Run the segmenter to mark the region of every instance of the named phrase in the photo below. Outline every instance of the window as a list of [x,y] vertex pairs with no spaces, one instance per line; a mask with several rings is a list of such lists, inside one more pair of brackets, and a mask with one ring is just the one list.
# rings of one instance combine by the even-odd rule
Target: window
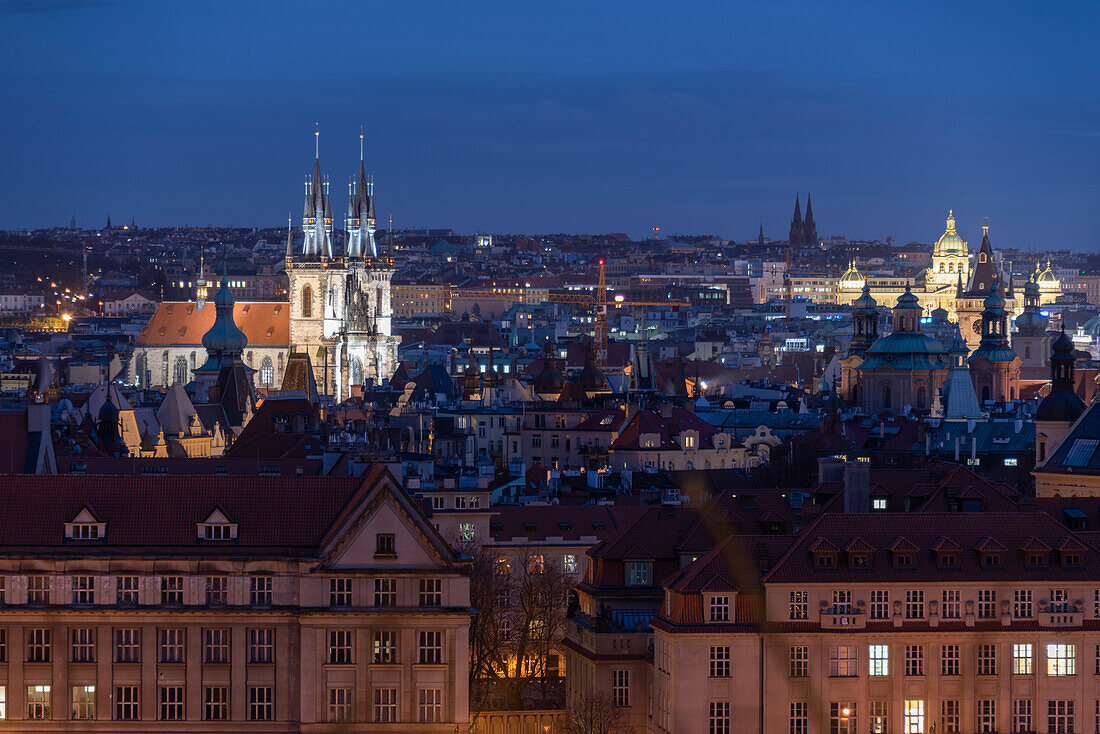
[[950,644],[941,646],[941,676],[958,676],[960,673],[960,646],[957,644]]
[[924,676],[924,645],[906,645],[905,650],[905,676]]
[[72,576],[72,604],[94,604],[95,584],[95,577],[86,575]]
[[889,675],[889,649],[888,645],[880,644],[869,645],[869,653],[868,676],[885,676]]
[[872,499],[871,508],[874,510],[886,510],[888,506],[887,503],[887,498],[883,497],[876,497]]
[[350,688],[330,688],[328,692],[328,722],[348,722],[351,718],[351,713],[352,697]]
[[627,584],[633,586],[642,586],[650,584],[650,564],[647,562],[635,562],[627,562]]
[[204,628],[203,632],[204,638],[204,662],[219,664],[230,662],[230,630],[226,628]]
[[161,628],[159,632],[159,663],[185,663],[185,632],[183,628]]
[[392,664],[397,662],[396,653],[396,631],[392,630],[375,630],[373,637],[373,662],[376,664]]
[[997,663],[996,645],[992,644],[979,644],[977,647],[978,656],[977,675],[997,675]]
[[1047,664],[1047,675],[1053,677],[1076,675],[1076,644],[1048,644],[1046,648]]
[[790,702],[790,734],[808,734],[809,730],[808,722],[809,718],[809,708],[807,702]]
[[842,615],[851,614],[852,611],[851,590],[834,590],[832,593],[832,605],[829,613]]
[[459,522],[459,540],[466,542],[472,542],[476,540],[476,525],[472,522]]
[[924,619],[924,594],[923,590],[907,590],[906,594],[905,615],[906,619]]
[[270,686],[249,686],[248,691],[248,719],[251,721],[269,721],[273,720],[273,688]]
[[855,702],[830,702],[830,723],[829,734],[857,734],[857,711]]
[[711,678],[726,678],[730,677],[730,646],[710,646],[710,670],[709,674]]
[[1013,612],[1014,619],[1027,619],[1033,617],[1033,602],[1032,591],[1029,589],[1014,589]]
[[380,723],[391,723],[397,721],[397,689],[393,688],[374,688],[374,706],[373,717],[375,722]]
[[996,608],[996,594],[995,590],[980,589],[978,592],[977,615],[978,619],[993,619],[997,617]]
[[183,576],[165,576],[161,578],[161,603],[164,605],[183,605]]
[[37,662],[46,663],[51,661],[51,630],[48,628],[31,628],[27,630],[27,662],[33,663]]
[[51,685],[32,685],[27,687],[27,718],[31,720],[46,720],[50,718],[51,698]]
[[[1018,699],[1012,701],[1013,709],[1012,732],[1029,732],[1033,731],[1032,724],[1032,701],[1029,699]],[[1054,728],[1048,731],[1056,731]]]
[[274,664],[274,628],[255,628],[248,630],[249,662],[255,664]]
[[260,384],[264,387],[272,387],[274,384],[274,366],[270,358],[271,357],[264,357],[260,370]]
[[395,543],[395,536],[391,533],[378,533],[376,536],[376,550],[375,554],[378,556],[396,556]]
[[95,628],[73,628],[71,631],[71,660],[75,663],[91,663],[95,662]]
[[1052,613],[1067,613],[1075,611],[1074,605],[1069,600],[1069,594],[1067,589],[1052,589],[1050,592],[1050,598],[1049,611]]
[[249,578],[249,603],[253,606],[272,606],[272,577],[268,576],[254,576]]
[[420,579],[419,584],[420,607],[438,607],[442,606],[442,580],[438,578],[432,578],[428,579]]
[[0,663],[4,663],[7,662],[7,629],[0,627]]
[[809,673],[809,657],[808,646],[800,646],[790,646],[790,677],[808,677]]
[[794,620],[804,620],[808,619],[808,592],[803,590],[789,592],[789,619]]
[[354,632],[350,630],[328,630],[328,646],[327,663],[337,665],[348,665],[354,663],[352,643]]
[[[925,700],[917,699],[904,700],[903,725],[903,734],[924,734],[925,730]],[[885,726],[881,731],[886,732]]]
[[576,574],[578,571],[577,556],[572,554],[567,554],[563,556],[562,567],[563,572],[569,574]]
[[996,732],[996,701],[993,699],[979,699],[977,703],[977,731],[983,734]]
[[709,602],[709,621],[714,622],[729,622],[729,596],[711,596]]
[[944,734],[958,734],[960,723],[960,704],[958,700],[941,700],[941,727]]
[[1016,643],[1012,645],[1013,661],[1013,675],[1032,675],[1032,644],[1028,643]]
[[942,592],[941,615],[941,619],[959,619],[961,610],[960,593],[958,590],[945,590]]
[[438,688],[425,688],[418,691],[418,720],[422,723],[438,723],[442,721],[442,690]]
[[856,648],[853,646],[836,646],[830,648],[830,671],[829,675],[832,677],[852,677],[857,675],[856,654]]
[[331,578],[329,581],[329,606],[334,607],[350,607],[352,604],[352,579],[348,578]]
[[169,721],[178,721],[184,719],[184,690],[183,686],[178,685],[160,686],[159,717],[160,720]]
[[710,702],[709,706],[708,727],[708,734],[730,734],[730,703],[726,701]]
[[1076,731],[1075,724],[1075,700],[1048,700],[1047,719],[1048,719],[1047,732],[1061,734],[1067,733],[1071,734]]
[[206,579],[206,604],[212,606],[225,606],[228,602],[228,578],[225,576],[213,576]]
[[236,533],[237,525],[220,518],[219,521],[200,523],[201,534],[201,538],[206,541],[228,541],[236,538]]
[[625,707],[630,705],[630,701],[629,670],[623,669],[612,670],[612,701],[614,706]]
[[302,302],[301,305],[301,313],[303,318],[308,318],[312,317],[312,291],[311,286],[307,285],[302,288],[301,295]]
[[418,636],[419,640],[418,645],[418,662],[421,664],[442,664],[442,641],[443,635],[442,631],[426,630],[421,630]]
[[96,687],[93,685],[81,685],[72,687],[72,719],[77,720],[94,720],[95,716],[95,697]]
[[115,719],[125,721],[140,719],[140,708],[139,687],[134,685],[115,686]]
[[136,628],[115,628],[115,663],[140,663],[140,629]]
[[229,716],[228,704],[229,705],[228,687],[224,686],[205,686],[203,692],[203,719],[209,721],[223,721],[228,720]]
[[393,578],[376,578],[374,581],[374,606],[379,607],[393,607],[397,605],[397,580]]
[[870,619],[877,620],[885,620],[890,618],[890,611],[889,592],[886,590],[871,590],[870,595],[870,604],[869,613]]
[[132,575],[116,576],[116,604],[121,605],[137,605],[139,602],[139,580],[137,576]]
[[42,575],[28,576],[28,604],[50,604],[50,577]]

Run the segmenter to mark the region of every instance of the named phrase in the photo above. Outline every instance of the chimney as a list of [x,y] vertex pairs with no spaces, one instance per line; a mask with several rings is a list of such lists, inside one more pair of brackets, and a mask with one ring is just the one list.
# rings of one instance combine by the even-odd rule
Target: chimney
[[868,462],[853,461],[844,464],[844,509],[845,513],[864,512],[869,512],[870,508],[869,485],[869,474],[870,466]]
[[821,483],[828,482],[839,482],[844,480],[845,464],[843,460],[833,457],[819,457],[818,462],[819,475],[817,480]]

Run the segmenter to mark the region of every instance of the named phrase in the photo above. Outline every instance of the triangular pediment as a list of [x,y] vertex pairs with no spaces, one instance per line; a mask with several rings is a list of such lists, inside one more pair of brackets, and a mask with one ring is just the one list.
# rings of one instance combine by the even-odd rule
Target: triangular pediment
[[213,510],[203,522],[203,524],[232,524],[232,522],[220,507],[215,507]]
[[[355,495],[326,536],[322,545],[323,567],[344,569],[367,568],[416,569],[435,568],[447,571],[461,559],[387,471],[381,469],[368,472],[361,490]],[[380,536],[392,536],[392,540],[386,538],[386,551],[380,553]]]
[[77,516],[70,521],[74,524],[89,523],[99,523],[100,521],[86,504]]

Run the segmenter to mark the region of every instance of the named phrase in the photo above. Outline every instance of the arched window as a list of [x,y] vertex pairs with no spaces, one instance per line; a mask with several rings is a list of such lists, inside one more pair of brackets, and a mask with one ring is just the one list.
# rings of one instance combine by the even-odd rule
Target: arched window
[[891,388],[889,384],[883,386],[882,399],[882,403],[884,408],[892,408],[892,397]]
[[982,252],[979,255],[979,263],[983,263],[987,262],[987,258],[986,253]]
[[923,410],[926,406],[926,392],[924,387],[918,387],[916,394],[916,404],[917,409]]
[[301,307],[302,317],[307,318],[312,317],[312,291],[311,286],[307,285],[302,288],[302,303]]
[[187,380],[187,374],[188,370],[186,357],[180,356],[175,359],[172,377],[173,383],[177,383],[186,384]]
[[359,357],[353,357],[351,361],[351,384],[356,385],[363,385],[364,383],[363,364]]
[[859,391],[858,385],[853,385],[851,389],[852,403],[858,403]]
[[1031,353],[1030,345],[1025,345],[1025,359],[1030,359]]
[[984,290],[984,282],[980,282],[978,287],[979,289],[980,290]]
[[272,387],[274,384],[274,366],[270,357],[264,357],[261,365],[260,374],[260,382],[263,387]]
[[939,272],[944,274],[945,270],[945,265],[942,261],[939,264]]
[[982,402],[990,400],[990,389],[988,385],[984,385],[982,389]]

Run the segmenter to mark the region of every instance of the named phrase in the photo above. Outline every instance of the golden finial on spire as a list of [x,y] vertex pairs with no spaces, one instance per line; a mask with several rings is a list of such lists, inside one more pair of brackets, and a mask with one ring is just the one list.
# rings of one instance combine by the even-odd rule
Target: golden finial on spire
[[315,158],[319,159],[319,122],[315,122]]
[[360,152],[361,162],[364,158],[364,136],[365,138],[363,126],[361,124],[360,139]]

